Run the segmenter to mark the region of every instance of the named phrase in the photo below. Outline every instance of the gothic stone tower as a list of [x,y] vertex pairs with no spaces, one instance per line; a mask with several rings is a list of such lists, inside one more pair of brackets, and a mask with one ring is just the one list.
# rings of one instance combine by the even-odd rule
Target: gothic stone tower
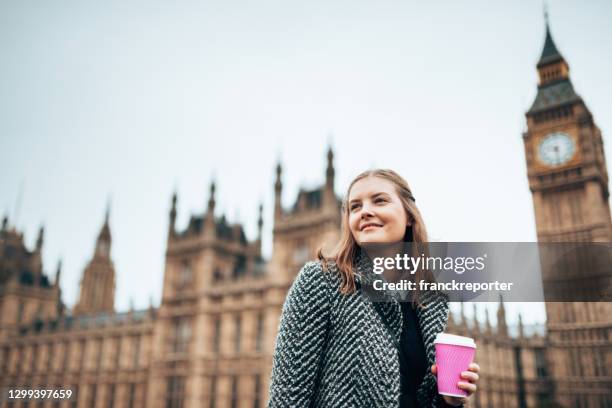
[[99,233],[96,243],[93,257],[85,269],[80,284],[80,294],[79,299],[74,309],[74,315],[91,314],[102,312],[114,313],[115,283],[115,272],[113,262],[110,255],[111,245],[112,239],[109,224],[109,208],[107,208],[104,223]]
[[[569,66],[553,42],[547,20],[545,43],[537,68],[539,77],[538,91],[535,100],[526,115],[528,129],[523,136],[527,163],[529,184],[533,197],[538,242],[612,242],[612,227],[609,204],[608,177],[601,133],[584,101],[575,91],[569,77]],[[612,383],[608,371],[612,365],[610,330],[612,326],[612,307],[610,303],[546,302],[547,328],[550,342],[549,353],[557,401],[565,406],[580,407],[612,406]],[[552,288],[547,282],[552,276],[543,275],[545,298]],[[593,271],[580,269],[582,279],[592,278]]]
[[276,171],[273,240],[273,254],[271,262],[271,273],[274,280],[281,282],[292,281],[305,262],[316,258],[316,252],[321,246],[328,253],[339,238],[339,230],[341,219],[341,200],[336,197],[334,190],[334,184],[335,172],[333,162],[333,150],[329,148],[327,154],[327,163],[325,184],[319,188],[312,190],[300,190],[296,201],[292,208],[284,209],[282,205],[282,168],[278,163]]
[[162,297],[154,329],[152,356],[147,407],[169,407],[232,406],[240,397],[263,406],[266,374],[270,368],[264,357],[264,351],[272,348],[273,338],[264,338],[265,332],[271,333],[276,322],[276,312],[269,314],[264,292],[264,266],[261,254],[262,207],[258,221],[259,233],[255,240],[248,242],[242,225],[228,222],[224,216],[215,217],[215,184],[211,183],[207,207],[204,214],[191,216],[186,228],[180,232],[176,230],[177,196],[173,194],[170,213]]
[[47,274],[43,271],[42,252],[44,237],[44,227],[40,228],[34,250],[28,250],[25,245],[23,234],[9,225],[8,217],[4,216],[0,232],[0,341],[19,332],[20,327],[28,325],[36,321],[55,318],[64,313],[64,306],[61,300],[61,291],[59,284],[61,269],[61,263],[59,263],[54,283],[50,283]]

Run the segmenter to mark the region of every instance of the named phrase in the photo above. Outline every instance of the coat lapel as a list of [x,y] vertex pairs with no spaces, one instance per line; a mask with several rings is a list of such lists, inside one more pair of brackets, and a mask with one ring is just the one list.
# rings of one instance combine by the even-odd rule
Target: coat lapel
[[[420,405],[425,407],[431,404],[429,400],[437,385],[435,376],[431,372],[431,367],[435,362],[435,350],[434,341],[437,334],[443,331],[446,327],[448,315],[448,303],[446,295],[440,292],[427,292],[422,294],[421,301],[422,306],[415,309],[420,328],[428,363],[427,371],[417,391],[417,399]],[[382,295],[378,293],[374,294],[376,300],[386,303],[384,308],[388,317],[397,340],[400,340],[403,321],[399,302],[402,298],[394,291],[385,291]],[[359,253],[355,260],[355,278],[363,288],[371,288],[374,280],[381,278],[373,273],[373,262],[364,253]]]
[[434,394],[433,389],[437,388],[436,378],[431,372],[431,367],[435,362],[435,348],[434,341],[437,334],[444,331],[446,327],[448,316],[448,299],[442,292],[427,292],[422,295],[421,302],[424,307],[417,307],[416,312],[427,356],[428,364],[427,371],[417,391],[417,398],[421,406],[425,407],[430,395]]
[[355,279],[360,285],[363,291],[370,300],[381,304],[383,311],[393,333],[396,341],[399,342],[401,336],[402,324],[401,308],[399,303],[400,299],[398,294],[392,291],[385,291],[381,292],[373,290],[373,282],[381,277],[373,272],[373,265],[371,259],[362,252],[357,257],[355,263]]

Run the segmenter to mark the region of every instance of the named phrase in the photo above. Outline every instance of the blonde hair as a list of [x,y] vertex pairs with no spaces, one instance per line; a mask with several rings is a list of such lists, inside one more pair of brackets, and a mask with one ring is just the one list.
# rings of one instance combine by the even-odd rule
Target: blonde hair
[[[324,268],[328,270],[328,262],[333,261],[336,265],[342,281],[340,292],[344,294],[355,293],[356,287],[353,262],[360,250],[359,244],[355,240],[349,226],[349,211],[348,201],[351,189],[355,183],[368,177],[377,177],[388,181],[393,184],[408,218],[412,224],[406,228],[405,241],[410,241],[414,243],[413,250],[418,257],[418,252],[423,252],[427,248],[417,248],[423,243],[427,243],[428,239],[426,228],[420,212],[416,206],[414,197],[408,184],[402,177],[393,170],[385,169],[375,169],[366,171],[358,175],[350,184],[342,204],[342,217],[341,238],[330,256],[324,255],[321,247],[316,253]],[[417,282],[421,280],[432,281],[430,273],[424,269],[418,269],[414,275]],[[413,303],[419,305],[420,291],[414,291]]]

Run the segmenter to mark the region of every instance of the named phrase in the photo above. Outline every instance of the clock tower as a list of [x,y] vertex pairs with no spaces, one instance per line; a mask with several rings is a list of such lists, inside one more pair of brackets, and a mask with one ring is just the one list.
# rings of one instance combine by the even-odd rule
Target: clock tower
[[[526,114],[527,130],[523,135],[527,165],[529,185],[533,198],[538,241],[542,243],[559,242],[612,242],[612,226],[609,203],[608,177],[601,133],[584,101],[575,91],[569,76],[569,65],[554,44],[547,19],[544,48],[537,64],[539,80],[536,98]],[[608,302],[547,302],[548,359],[551,367],[551,382],[555,387],[554,394],[561,406],[584,407],[600,407],[612,401],[612,383],[609,370],[612,356],[608,335],[612,325],[612,304]],[[559,271],[548,268],[543,273],[544,296],[547,301],[555,289],[555,274],[559,276]],[[586,282],[596,278],[598,272],[582,265],[576,269],[579,276],[572,277]]]
[[539,80],[537,95],[530,109],[526,114],[528,130],[523,136],[527,161],[529,185],[533,195],[538,242],[612,242],[612,230],[609,203],[608,177],[601,133],[584,101],[575,91],[569,76],[569,66],[557,49],[547,23],[544,49],[537,65]]

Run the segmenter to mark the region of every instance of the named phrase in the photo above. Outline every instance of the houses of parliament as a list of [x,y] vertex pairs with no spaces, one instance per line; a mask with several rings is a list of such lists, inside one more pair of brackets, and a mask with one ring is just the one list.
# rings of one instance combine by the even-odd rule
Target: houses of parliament
[[[116,272],[111,255],[112,235],[107,214],[97,238],[91,259],[81,275],[79,300],[70,311],[63,304],[60,291],[61,265],[57,266],[52,283],[41,258],[45,232],[41,229],[34,249],[25,247],[23,236],[5,216],[0,233],[0,407],[131,408],[263,408],[267,403],[273,351],[282,307],[287,292],[301,266],[323,245],[332,245],[339,237],[341,200],[335,195],[333,152],[328,151],[324,181],[318,189],[300,191],[291,208],[282,205],[283,177],[280,163],[276,169],[272,256],[265,260],[261,253],[262,211],[260,206],[257,239],[247,240],[243,227],[216,215],[215,186],[211,184],[206,212],[191,216],[185,229],[177,229],[177,195],[171,197],[161,301],[159,306],[119,313],[114,310]],[[479,388],[468,404],[474,407],[612,407],[612,303],[546,303],[547,319],[545,332],[531,332],[520,324],[510,327],[506,322],[504,303],[498,304],[496,324],[466,319],[463,312],[449,316],[448,332],[473,337],[478,345],[476,359],[482,367]],[[567,62],[554,43],[547,24],[544,46],[537,67],[539,78],[536,98],[526,114],[527,130],[522,136],[539,242],[612,242],[607,169],[601,133],[584,101],[573,88]],[[8,399],[8,389],[71,390],[71,398]],[[581,279],[588,279],[590,271],[583,270]],[[546,293],[547,276],[542,277]]]

